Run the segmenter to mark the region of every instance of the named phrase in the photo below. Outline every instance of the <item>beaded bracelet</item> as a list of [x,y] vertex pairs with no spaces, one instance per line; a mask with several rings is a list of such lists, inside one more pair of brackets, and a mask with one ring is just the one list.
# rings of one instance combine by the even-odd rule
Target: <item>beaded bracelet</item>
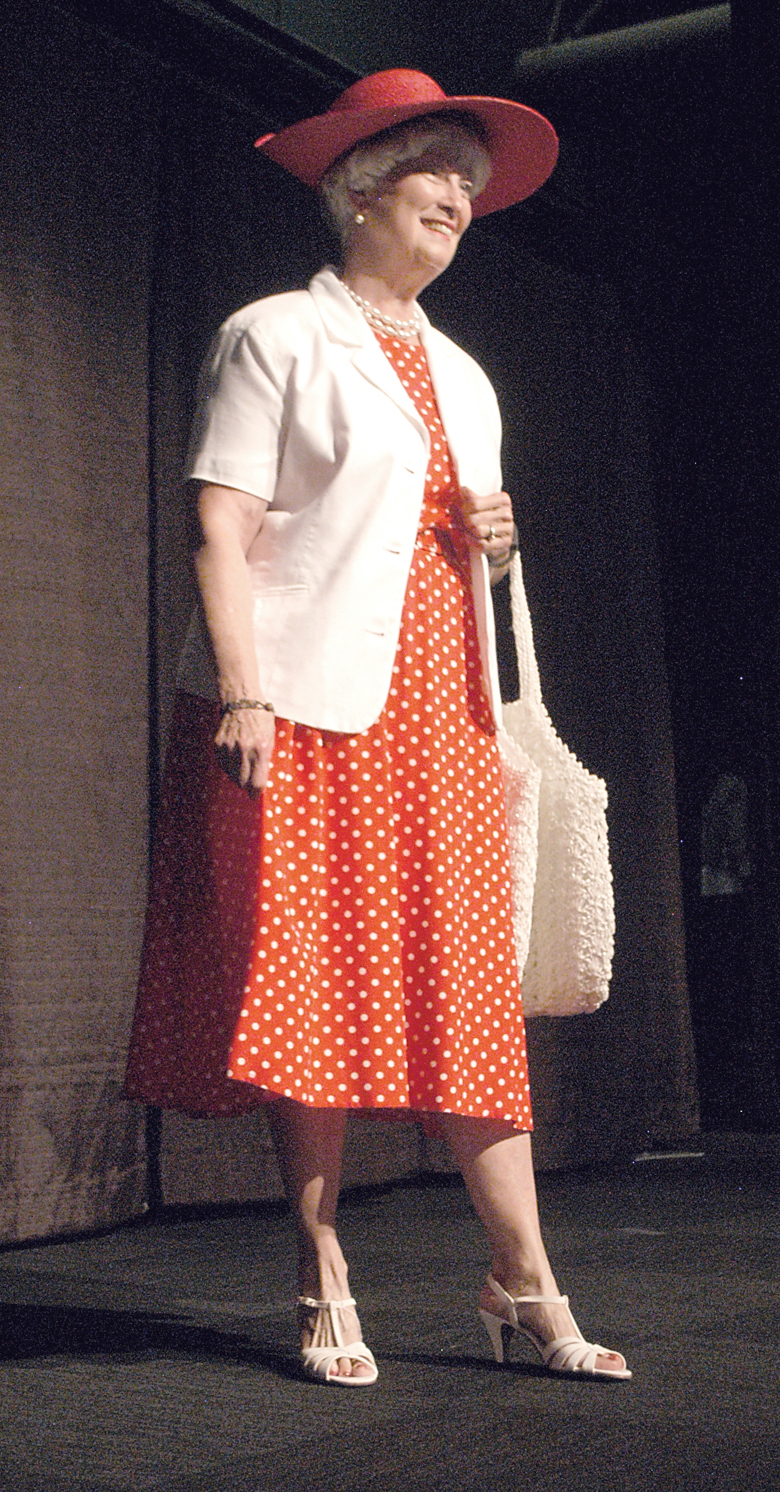
[[242,710],[247,710],[262,709],[274,713],[274,707],[270,702],[257,700],[245,699],[238,699],[240,700],[228,701],[223,704],[221,710],[221,716],[223,717],[227,714],[232,714]]

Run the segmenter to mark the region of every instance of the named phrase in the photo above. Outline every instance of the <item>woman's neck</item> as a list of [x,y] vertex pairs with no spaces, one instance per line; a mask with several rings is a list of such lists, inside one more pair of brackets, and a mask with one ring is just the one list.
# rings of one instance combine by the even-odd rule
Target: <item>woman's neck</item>
[[350,297],[362,313],[372,330],[391,335],[410,342],[418,342],[421,337],[423,322],[422,314],[415,301],[411,301],[411,314],[407,317],[402,317],[380,310],[376,303],[360,293],[342,275],[342,283]]
[[419,287],[411,285],[394,284],[382,275],[348,264],[342,270],[342,278],[347,285],[384,315],[397,320],[408,320],[414,317],[417,303],[417,292]]

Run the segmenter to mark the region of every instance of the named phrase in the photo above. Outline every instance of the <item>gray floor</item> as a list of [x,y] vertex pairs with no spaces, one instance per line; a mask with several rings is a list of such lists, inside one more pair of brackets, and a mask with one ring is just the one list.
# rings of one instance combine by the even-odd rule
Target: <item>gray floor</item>
[[523,1355],[509,1371],[491,1363],[474,1300],[486,1263],[479,1228],[460,1187],[411,1185],[345,1199],[342,1225],[367,1338],[380,1362],[381,1380],[373,1390],[336,1390],[309,1384],[296,1375],[288,1298],[292,1294],[290,1225],[281,1212],[158,1223],[93,1239],[0,1254],[2,1448],[0,1452],[0,1492],[346,1492],[489,1492],[493,1488],[554,1492],[776,1492],[780,1486],[779,1219],[780,1141],[708,1138],[704,1159],[647,1160],[604,1172],[541,1176],[540,1201],[549,1249],[585,1333],[624,1349],[635,1374],[629,1385],[552,1380]]

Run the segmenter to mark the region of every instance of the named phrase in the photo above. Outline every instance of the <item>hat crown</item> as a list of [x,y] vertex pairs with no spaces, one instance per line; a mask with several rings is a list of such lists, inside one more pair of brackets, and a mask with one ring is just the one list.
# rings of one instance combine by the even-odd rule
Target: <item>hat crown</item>
[[439,104],[448,97],[435,81],[423,73],[408,69],[391,69],[364,77],[346,89],[330,106],[328,113],[346,113],[389,108],[400,108],[417,105]]

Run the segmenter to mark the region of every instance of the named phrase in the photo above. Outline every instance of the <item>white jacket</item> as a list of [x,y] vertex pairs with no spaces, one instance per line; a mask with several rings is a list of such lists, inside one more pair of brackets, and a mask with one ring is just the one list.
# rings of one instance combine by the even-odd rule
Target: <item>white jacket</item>
[[[281,717],[349,735],[367,729],[380,715],[389,691],[405,592],[421,509],[430,442],[426,426],[365,321],[330,268],[315,276],[308,289],[260,300],[230,317],[217,335],[203,370],[188,473],[191,478],[247,490],[270,504],[251,554],[255,638],[261,688]],[[444,427],[460,482],[481,495],[501,489],[499,410],[491,384],[475,361],[424,320],[422,337]],[[489,575],[483,556],[473,554],[473,591],[484,672],[496,724],[501,720]],[[197,616],[191,625],[179,672],[179,687],[216,698],[215,672],[202,624]]]

